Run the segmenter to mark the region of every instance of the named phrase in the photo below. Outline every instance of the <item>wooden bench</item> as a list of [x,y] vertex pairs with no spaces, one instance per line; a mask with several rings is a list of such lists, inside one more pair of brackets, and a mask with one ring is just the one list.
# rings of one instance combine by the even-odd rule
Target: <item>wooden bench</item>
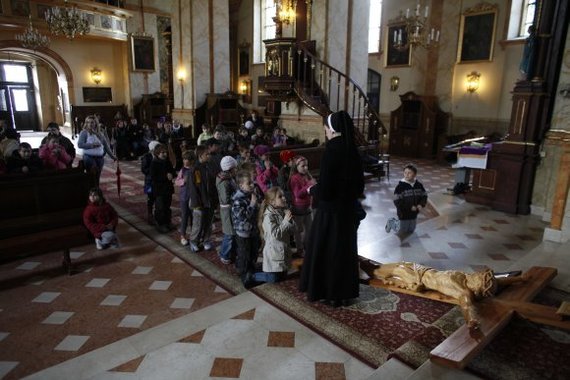
[[[307,158],[309,165],[310,172],[313,176],[317,177],[319,173],[321,160],[325,149],[325,145],[320,145],[318,146],[295,149],[289,149],[296,155],[300,155]],[[379,178],[384,175],[385,172],[383,166],[379,163],[377,163],[373,166],[368,165],[363,165],[363,169],[365,172],[372,173],[373,176]],[[378,157],[378,146],[375,144],[358,147],[360,154],[368,154],[374,157]],[[273,164],[279,167],[282,165],[279,155],[282,150],[271,150],[269,153],[269,157]]]
[[71,274],[70,248],[91,242],[92,238],[83,223],[82,214],[87,202],[89,187],[87,174],[80,168],[74,168],[58,171],[50,171],[40,172],[33,175],[9,175],[0,177],[0,246],[0,262],[7,262],[26,256],[42,254],[58,250],[63,250],[63,267]]

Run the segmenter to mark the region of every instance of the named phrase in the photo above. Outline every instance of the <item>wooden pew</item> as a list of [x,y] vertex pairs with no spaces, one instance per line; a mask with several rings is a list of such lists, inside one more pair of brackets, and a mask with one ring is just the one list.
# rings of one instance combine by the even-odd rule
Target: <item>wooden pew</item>
[[[296,155],[301,155],[307,158],[311,174],[316,177],[319,173],[320,168],[320,164],[325,147],[324,145],[295,149],[289,149]],[[363,169],[366,172],[372,173],[373,176],[379,178],[385,173],[384,168],[379,164],[377,164],[373,167],[364,165]],[[378,157],[378,146],[374,143],[369,145],[359,147],[359,152],[368,154],[374,157]],[[273,164],[279,167],[282,165],[279,155],[282,149],[278,150],[271,150],[269,153],[269,158]]]
[[71,262],[69,254],[70,248],[91,242],[92,238],[83,224],[82,214],[87,202],[89,187],[87,174],[80,168],[74,168],[58,171],[49,171],[41,172],[31,175],[10,175],[0,176],[0,245],[0,262],[7,262],[25,256],[41,254],[58,250],[63,250],[63,266],[71,275]]

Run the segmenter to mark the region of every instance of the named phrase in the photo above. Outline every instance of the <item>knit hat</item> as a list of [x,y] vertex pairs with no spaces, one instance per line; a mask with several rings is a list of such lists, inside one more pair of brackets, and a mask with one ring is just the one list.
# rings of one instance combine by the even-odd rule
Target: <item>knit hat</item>
[[266,145],[257,145],[254,149],[254,154],[259,157],[260,157],[270,151],[270,148]]
[[251,130],[255,127],[254,123],[250,120],[249,120],[245,122],[244,126],[246,129]]
[[306,157],[299,155],[298,155],[294,157],[294,162],[295,166],[299,165],[302,161],[307,161]]
[[150,152],[153,152],[157,145],[161,144],[160,143],[159,141],[154,140],[152,141],[148,144],[148,148]]
[[221,161],[220,164],[222,170],[225,171],[231,170],[237,166],[237,161],[231,156],[224,156]]
[[290,150],[282,150],[279,155],[281,160],[284,164],[288,163],[294,156],[294,153]]

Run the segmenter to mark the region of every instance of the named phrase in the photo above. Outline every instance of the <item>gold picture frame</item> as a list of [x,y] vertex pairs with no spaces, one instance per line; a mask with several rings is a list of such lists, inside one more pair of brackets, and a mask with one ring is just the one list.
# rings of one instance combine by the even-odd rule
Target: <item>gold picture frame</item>
[[394,47],[394,39],[398,39],[401,34],[403,44],[407,43],[407,31],[405,22],[392,22],[387,25],[384,39],[385,41],[385,67],[387,68],[410,67],[412,63],[412,47],[408,46],[406,50],[399,50]]
[[475,6],[466,10],[461,16],[459,39],[459,43],[457,53],[457,63],[466,63],[492,61],[493,57],[494,48],[497,25],[498,7],[496,4],[491,4],[486,2],[482,2]]
[[132,67],[132,71],[147,72],[155,72],[155,59],[154,38],[149,36],[137,36],[131,35],[130,39],[131,45]]

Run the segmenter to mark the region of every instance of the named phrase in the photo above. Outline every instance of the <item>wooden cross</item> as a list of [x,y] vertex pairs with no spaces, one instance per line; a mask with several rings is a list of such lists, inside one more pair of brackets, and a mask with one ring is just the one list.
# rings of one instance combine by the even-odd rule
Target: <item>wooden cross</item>
[[[534,322],[568,330],[570,330],[570,321],[564,321],[562,315],[556,313],[556,308],[537,304],[530,302],[557,274],[557,269],[548,267],[533,267],[526,273],[527,281],[511,285],[501,291],[497,296],[485,299],[477,303],[477,308],[480,324],[479,329],[472,331],[464,324],[444,341],[431,351],[430,356],[431,360],[439,364],[453,368],[462,369],[489,344],[492,340],[509,322],[516,315]],[[456,300],[435,291],[417,292],[384,284],[381,280],[371,279],[370,285],[417,296],[454,304],[460,303]]]

